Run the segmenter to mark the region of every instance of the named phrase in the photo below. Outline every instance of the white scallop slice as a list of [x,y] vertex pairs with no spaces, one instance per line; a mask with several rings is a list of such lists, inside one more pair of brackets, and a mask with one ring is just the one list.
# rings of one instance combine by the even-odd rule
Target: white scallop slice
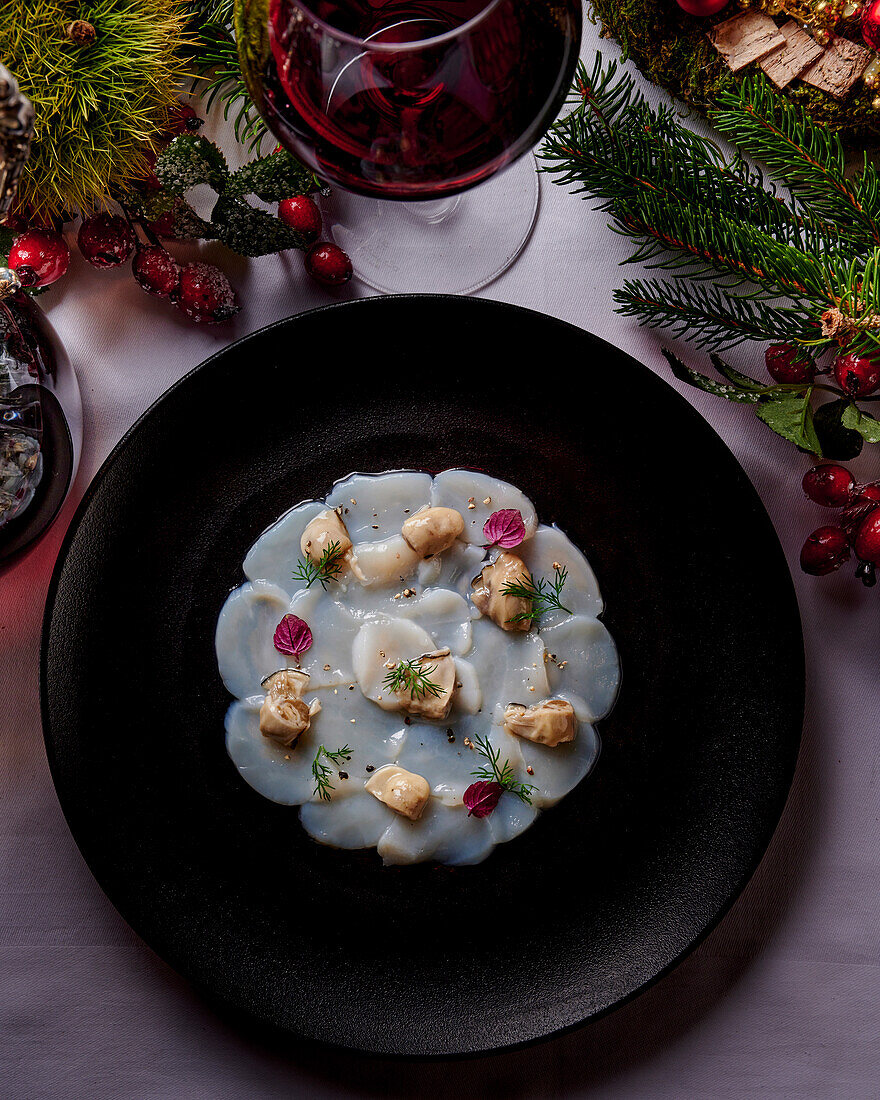
[[579,712],[578,716],[590,722],[597,721],[610,712],[617,695],[620,679],[620,666],[615,644],[605,625],[597,619],[583,615],[575,615],[540,632],[548,653],[555,659],[547,661],[547,674],[551,692],[563,691],[582,700],[587,713]]
[[[572,790],[591,770],[599,756],[600,744],[598,735],[591,725],[580,722],[576,738],[573,742],[552,747],[536,744],[524,738],[518,738],[524,764],[532,767],[532,774],[526,774],[524,781],[534,785],[537,789],[532,795],[533,804],[540,807],[553,805]],[[565,693],[560,693],[558,697],[565,698]]]
[[272,582],[291,594],[303,586],[303,581],[293,581],[292,573],[302,555],[300,540],[307,523],[327,507],[323,502],[309,500],[294,507],[268,528],[256,541],[247,553],[243,565],[244,574],[251,580],[264,580]]
[[321,743],[332,752],[346,746],[350,749],[350,759],[337,769],[347,773],[353,781],[361,782],[368,777],[367,766],[377,768],[387,763],[395,762],[405,738],[407,728],[404,724],[401,715],[381,710],[364,697],[355,685],[323,688],[322,690],[305,694],[306,701],[316,697],[322,704],[322,711],[312,719],[310,732],[314,731],[317,741],[315,747]]
[[431,798],[419,821],[413,822],[399,814],[379,840],[377,849],[385,864],[409,864],[432,859],[454,865],[477,863],[486,857],[494,845],[491,831],[486,820],[470,816],[464,807],[448,807]]
[[472,633],[470,608],[464,598],[454,591],[442,588],[426,590],[409,599],[402,599],[396,613],[403,619],[413,621],[422,627],[431,635],[437,648],[449,647],[452,653],[463,657],[472,648]]
[[354,554],[360,582],[367,587],[403,586],[416,571],[419,560],[417,553],[408,545],[401,535],[397,534],[380,541],[355,543]]
[[228,597],[219,616],[215,636],[215,645],[219,671],[227,690],[234,696],[241,699],[262,693],[261,681],[274,671],[295,665],[295,661],[274,649],[273,638],[276,626],[288,609],[290,598],[285,590],[264,580],[244,583]]
[[255,702],[234,702],[227,712],[225,723],[227,752],[245,781],[260,794],[275,802],[287,805],[301,804],[311,798],[314,784],[311,767],[319,741],[316,737],[314,726],[302,735],[296,747],[289,749],[282,748],[261,734],[259,727],[260,701]]
[[457,540],[452,546],[441,554],[419,564],[417,574],[417,581],[422,588],[431,587],[443,587],[453,589],[466,598],[471,589],[471,580],[480,572],[481,564],[487,556],[486,547]]
[[430,502],[432,475],[414,471],[395,471],[382,474],[354,474],[336,483],[325,504],[330,508],[343,507],[343,518],[353,542],[363,541],[368,542],[379,541],[400,533],[403,523],[415,512]]
[[544,642],[540,634],[503,631],[489,619],[481,618],[473,622],[473,647],[467,658],[476,670],[482,689],[484,710],[491,714],[495,705],[516,702],[531,703],[548,697],[549,688],[546,667]]
[[[431,505],[453,508],[461,513],[465,521],[465,528],[461,540],[482,546],[486,541],[482,528],[491,514],[502,509],[516,509],[520,511],[526,530],[526,539],[530,538],[537,528],[537,515],[533,503],[516,487],[506,482],[483,473],[462,469],[451,469],[438,474],[434,479],[431,497]],[[474,508],[467,507],[473,497]]]
[[434,649],[432,637],[416,623],[405,620],[377,620],[364,623],[355,637],[352,648],[353,664],[356,679],[364,696],[385,710],[399,710],[398,698],[384,689],[383,682],[389,671],[388,665],[394,665],[403,660],[413,660],[422,654],[430,652]]
[[[522,558],[532,574],[534,581],[543,578],[549,583],[554,578],[554,562],[568,568],[568,576],[560,597],[562,604],[573,613],[581,613],[595,617],[603,610],[603,602],[596,576],[584,555],[558,527],[541,525],[533,538],[513,551]],[[568,617],[566,612],[555,610],[541,616],[541,627],[545,628]]]
[[539,810],[534,804],[530,804],[511,792],[506,792],[501,797],[495,809],[487,818],[495,844],[509,841],[529,827],[537,817]]
[[300,667],[311,676],[310,690],[353,683],[355,679],[351,656],[352,644],[360,625],[346,608],[317,584],[296,594],[290,602],[289,611],[306,622],[312,632],[312,645],[301,657]]
[[475,667],[469,661],[462,659],[455,659],[456,675],[456,691],[453,698],[451,713],[478,714],[483,708],[483,693]]
[[357,849],[374,847],[392,822],[395,813],[360,786],[342,797],[335,798],[330,801],[314,801],[304,804],[300,811],[300,821],[310,836],[321,843],[345,849]]

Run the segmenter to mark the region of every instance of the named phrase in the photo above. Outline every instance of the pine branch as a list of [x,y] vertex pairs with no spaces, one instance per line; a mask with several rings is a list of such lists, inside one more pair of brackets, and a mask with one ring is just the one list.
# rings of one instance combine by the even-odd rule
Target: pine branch
[[250,153],[258,150],[267,131],[266,125],[252,103],[241,74],[236,44],[231,30],[234,6],[233,0],[191,0],[190,5],[197,44],[195,62],[199,75],[196,86],[205,99],[208,110],[219,97],[224,104],[224,120],[234,113],[233,124],[236,139],[243,144],[247,142]]
[[636,280],[627,282],[613,296],[621,314],[636,317],[641,325],[670,328],[676,336],[685,337],[699,346],[727,350],[749,340],[768,341],[789,340],[806,343],[816,340],[817,332],[809,312],[795,307],[774,306],[766,301],[728,293],[722,288],[701,283],[691,285],[682,281]]
[[709,113],[713,125],[748,155],[765,163],[773,174],[784,181],[793,196],[812,217],[829,225],[864,251],[880,243],[880,189],[876,168],[865,158],[863,168],[857,176],[847,179],[844,152],[839,135],[812,123],[804,109],[775,92],[763,74],[746,78],[737,87],[722,94],[719,108]]

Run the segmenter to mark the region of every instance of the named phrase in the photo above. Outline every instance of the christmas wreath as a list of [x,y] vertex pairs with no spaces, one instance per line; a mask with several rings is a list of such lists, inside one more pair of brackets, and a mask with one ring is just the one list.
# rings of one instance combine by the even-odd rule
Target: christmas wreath
[[760,67],[778,91],[799,106],[814,123],[842,133],[851,145],[880,138],[880,57],[880,0],[864,3],[851,0],[677,0],[592,0],[594,15],[601,22],[604,35],[618,40],[624,52],[650,80],[701,111],[709,110]]

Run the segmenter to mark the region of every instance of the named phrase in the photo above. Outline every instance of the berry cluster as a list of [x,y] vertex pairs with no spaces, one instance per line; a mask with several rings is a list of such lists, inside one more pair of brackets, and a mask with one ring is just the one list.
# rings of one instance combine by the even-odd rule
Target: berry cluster
[[859,485],[846,467],[829,463],[812,467],[804,476],[802,484],[808,498],[820,505],[841,510],[836,524],[823,525],[811,533],[801,549],[800,562],[803,571],[814,576],[822,576],[837,571],[854,553],[858,563],[856,574],[867,587],[876,584],[875,570],[880,563],[880,482]]
[[[132,258],[132,272],[137,282],[148,293],[168,300],[195,322],[217,323],[229,320],[239,309],[234,290],[220,268],[202,262],[179,264],[159,238],[175,239],[172,213],[152,222],[136,217],[124,206],[122,215],[103,212],[82,219],[77,235],[78,249],[90,265],[101,270],[118,268]],[[23,210],[6,218],[6,227],[16,233],[8,255],[7,266],[15,271],[23,288],[37,289],[49,286],[68,272],[70,251],[59,226],[33,226]],[[321,212],[310,195],[295,195],[278,203],[278,218],[299,233],[309,246],[305,254],[305,267],[310,276],[323,285],[337,288],[350,280],[353,273],[350,259],[335,243],[319,240],[322,227]],[[183,133],[196,131],[204,124],[190,105],[181,103],[169,118],[165,136],[170,141]],[[161,187],[154,172],[138,185],[143,192]]]
[[800,384],[812,382],[817,374],[833,372],[837,384],[847,397],[854,398],[865,397],[880,388],[880,360],[851,352],[838,355],[830,368],[819,369],[811,356],[802,349],[792,344],[782,343],[769,346],[765,353],[766,369],[773,380],[781,384]]

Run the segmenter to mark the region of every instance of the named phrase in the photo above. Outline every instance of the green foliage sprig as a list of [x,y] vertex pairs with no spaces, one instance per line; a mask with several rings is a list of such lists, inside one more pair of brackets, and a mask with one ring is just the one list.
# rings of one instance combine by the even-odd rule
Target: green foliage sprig
[[336,789],[331,781],[332,770],[328,764],[323,763],[322,756],[333,763],[338,768],[342,763],[350,761],[353,751],[347,744],[334,751],[329,750],[322,744],[318,748],[311,767],[312,775],[315,783],[313,794],[325,801],[330,801],[332,797],[331,792]]
[[521,580],[507,582],[502,588],[502,594],[531,601],[531,609],[515,616],[507,621],[512,624],[538,621],[545,612],[556,609],[572,614],[570,610],[561,603],[561,595],[568,576],[567,567],[554,564],[554,578],[549,582],[543,577],[536,580],[530,575]]
[[233,30],[234,0],[190,0],[189,6],[196,45],[194,52],[194,62],[199,74],[196,89],[204,98],[208,110],[218,98],[224,105],[224,119],[232,116],[236,140],[248,145],[250,153],[258,151],[268,130],[250,98],[241,71]]
[[500,758],[500,750],[495,749],[487,738],[477,736],[473,742],[476,751],[488,762],[471,772],[474,777],[496,783],[528,804],[532,805],[532,793],[538,789],[536,786],[519,782],[516,778],[509,760],[505,759],[502,765]]
[[[612,229],[636,243],[626,263],[638,263],[671,276],[630,279],[613,296],[619,312],[654,327],[664,327],[714,353],[712,361],[724,381],[716,382],[668,356],[679,378],[728,400],[749,404],[774,431],[814,454],[853,458],[864,440],[875,442],[875,422],[842,389],[819,382],[794,388],[765,385],[734,372],[716,354],[748,341],[789,342],[820,356],[840,349],[870,356],[880,355],[880,176],[866,156],[856,174],[848,175],[840,136],[814,124],[803,109],[776,92],[761,73],[719,94],[719,107],[710,111],[710,120],[738,149],[730,155],[684,126],[671,106],[649,107],[629,77],[598,55],[591,71],[580,66],[568,113],[549,133],[541,153],[558,183],[597,200],[599,209],[609,214]],[[777,182],[768,182],[746,157],[765,163]],[[815,398],[827,391],[834,399],[814,408]]]
[[[146,221],[154,221],[166,214],[172,215],[175,234],[180,237],[211,240],[218,239],[234,251],[245,256],[258,256],[293,248],[305,249],[309,244],[300,234],[269,213],[245,202],[245,196],[251,194],[266,202],[274,202],[293,195],[314,192],[318,185],[312,173],[283,149],[254,160],[231,173],[219,148],[204,137],[187,133],[175,138],[156,160],[155,173],[161,187],[154,191],[132,191],[124,197],[123,203]],[[216,192],[217,197],[209,220],[201,219],[186,199],[187,192],[204,183]]]
[[383,679],[382,687],[390,694],[401,692],[408,692],[411,699],[421,699],[430,696],[437,698],[443,696],[443,690],[440,685],[430,679],[430,674],[436,670],[436,665],[423,667],[418,659],[414,661],[398,661]]
[[316,580],[326,592],[329,581],[337,580],[343,564],[343,557],[341,545],[338,541],[333,540],[324,548],[318,561],[314,562],[308,557],[298,560],[296,568],[292,572],[293,579],[304,582],[308,590]]

